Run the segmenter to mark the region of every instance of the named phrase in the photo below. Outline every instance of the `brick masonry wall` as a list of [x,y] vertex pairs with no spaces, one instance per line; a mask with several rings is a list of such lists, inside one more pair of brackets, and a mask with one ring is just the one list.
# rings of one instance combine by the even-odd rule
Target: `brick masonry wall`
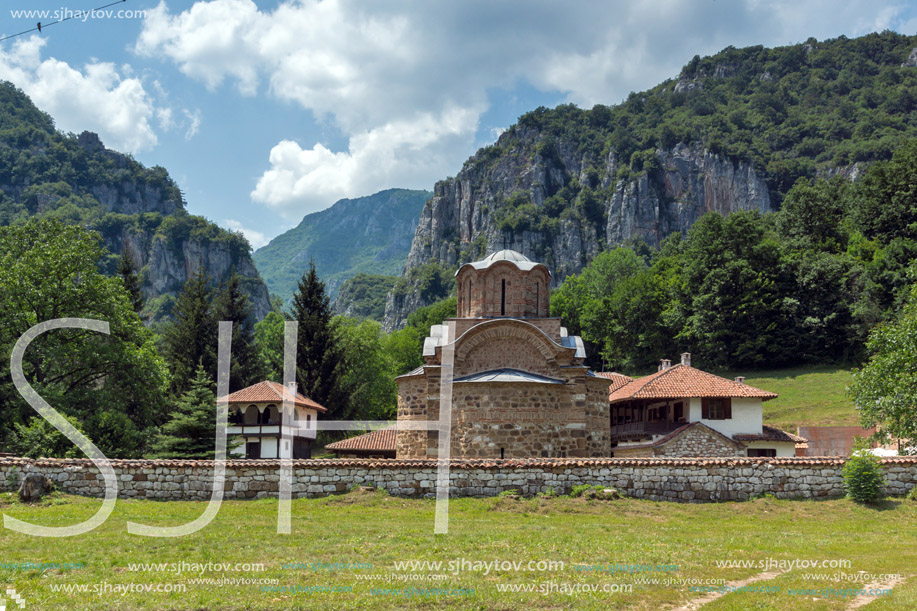
[[[575,484],[609,485],[639,499],[685,502],[743,500],[766,492],[780,498],[822,498],[844,495],[841,458],[752,458],[676,459],[645,458],[639,459],[583,459],[453,460],[450,472],[452,497],[489,497],[511,489],[530,496],[551,489],[558,493],[568,493]],[[293,497],[316,497],[345,492],[354,485],[371,485],[402,497],[434,496],[437,462],[432,460],[346,460],[293,460]],[[209,461],[113,460],[112,465],[119,481],[119,497],[170,500],[205,500],[210,497],[213,464]],[[37,460],[9,458],[0,460],[0,489],[13,490],[25,473],[40,472],[52,479],[64,492],[99,497],[104,495],[104,483],[95,466],[88,460],[47,459]],[[228,460],[224,487],[226,499],[258,498],[277,495],[279,461],[269,460]],[[882,459],[888,494],[902,495],[917,484],[917,456]]]

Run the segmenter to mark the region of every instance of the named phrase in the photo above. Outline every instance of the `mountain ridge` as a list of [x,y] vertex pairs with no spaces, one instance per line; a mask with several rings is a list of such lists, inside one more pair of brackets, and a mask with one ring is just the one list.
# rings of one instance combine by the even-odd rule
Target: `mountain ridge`
[[375,275],[396,275],[402,272],[414,233],[422,205],[432,195],[429,191],[391,188],[367,196],[341,199],[328,208],[305,216],[296,227],[272,239],[270,243],[255,251],[253,259],[271,291],[288,303],[296,289],[297,282],[308,267],[310,258],[315,262],[317,272],[325,283],[330,297],[334,300],[342,283],[360,273]]
[[481,148],[465,162],[455,177],[437,182],[431,199],[424,206],[402,277],[387,297],[384,324],[388,330],[402,327],[409,312],[447,296],[452,288],[447,276],[458,266],[506,245],[550,266],[555,286],[581,269],[600,252],[618,245],[639,242],[657,247],[669,234],[686,232],[693,222],[709,210],[727,214],[740,210],[774,211],[795,182],[836,174],[854,178],[865,163],[888,159],[900,142],[917,135],[917,64],[913,59],[917,37],[885,32],[853,39],[841,38],[768,49],[758,46],[737,49],[731,46],[712,56],[692,59],[678,75],[613,107],[598,105],[587,111],[570,104],[525,113],[491,145]]
[[262,318],[270,311],[269,294],[250,258],[250,245],[241,234],[230,232],[203,218],[188,213],[183,195],[164,167],[147,168],[128,155],[106,148],[96,133],[85,131],[78,135],[59,133],[50,116],[37,108],[23,92],[9,82],[0,83],[0,225],[15,223],[31,216],[49,216],[98,231],[109,254],[101,264],[104,272],[113,275],[117,272],[117,260],[124,251],[130,256],[139,272],[142,292],[146,301],[144,317],[154,322],[168,316],[175,297],[187,279],[201,268],[217,283],[225,280],[233,268],[240,275],[243,287],[249,295],[256,320]]

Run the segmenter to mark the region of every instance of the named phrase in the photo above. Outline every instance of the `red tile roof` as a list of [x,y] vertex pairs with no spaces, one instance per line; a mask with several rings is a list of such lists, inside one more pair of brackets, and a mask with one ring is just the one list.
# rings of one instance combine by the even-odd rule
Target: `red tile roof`
[[610,402],[638,399],[673,399],[691,397],[729,397],[760,398],[765,401],[776,398],[777,394],[759,389],[754,387],[705,372],[687,365],[677,364],[658,372],[632,381],[612,391],[609,398]]
[[[271,381],[263,381],[230,394],[224,400],[229,403],[282,403],[284,394],[284,385]],[[314,409],[320,412],[328,412],[327,408],[297,392],[295,396],[294,405]]]
[[326,445],[326,449],[338,452],[390,452],[394,454],[396,449],[397,430],[393,427],[389,427]]
[[609,399],[616,390],[633,381],[633,378],[616,372],[596,372],[596,376],[602,377],[611,380],[611,383],[609,389]]
[[765,441],[784,442],[807,443],[808,439],[786,432],[776,428],[764,425],[762,428],[762,434],[735,434],[734,438],[740,441]]

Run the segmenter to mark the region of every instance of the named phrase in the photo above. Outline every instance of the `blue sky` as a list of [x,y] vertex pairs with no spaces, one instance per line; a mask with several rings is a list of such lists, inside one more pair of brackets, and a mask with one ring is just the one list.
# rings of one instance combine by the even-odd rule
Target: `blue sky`
[[[96,131],[108,147],[131,153],[144,164],[165,166],[184,191],[190,211],[247,235],[255,248],[298,223],[304,214],[326,208],[342,197],[364,196],[389,187],[432,188],[436,180],[456,174],[465,159],[529,109],[571,102],[587,108],[596,103],[613,104],[676,74],[694,54],[709,55],[727,46],[780,45],[891,29],[908,35],[917,32],[917,7],[912,3],[877,0],[848,2],[785,0],[656,0],[652,2],[424,1],[349,2],[340,0],[264,2],[245,0],[171,1],[127,0],[106,10],[114,13],[67,22],[0,43],[0,77],[19,86],[66,131]],[[20,10],[84,11],[106,3],[102,0],[9,0],[0,19],[0,33],[6,36],[55,19],[11,13]]]

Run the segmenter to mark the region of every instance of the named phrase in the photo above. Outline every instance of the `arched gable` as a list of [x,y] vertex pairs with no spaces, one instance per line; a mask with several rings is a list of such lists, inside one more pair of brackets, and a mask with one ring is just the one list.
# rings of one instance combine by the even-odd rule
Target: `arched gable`
[[548,375],[561,365],[570,365],[576,350],[558,345],[539,328],[525,321],[510,319],[498,319],[479,324],[471,328],[456,340],[455,353],[455,375],[464,375],[494,369],[508,367]]

